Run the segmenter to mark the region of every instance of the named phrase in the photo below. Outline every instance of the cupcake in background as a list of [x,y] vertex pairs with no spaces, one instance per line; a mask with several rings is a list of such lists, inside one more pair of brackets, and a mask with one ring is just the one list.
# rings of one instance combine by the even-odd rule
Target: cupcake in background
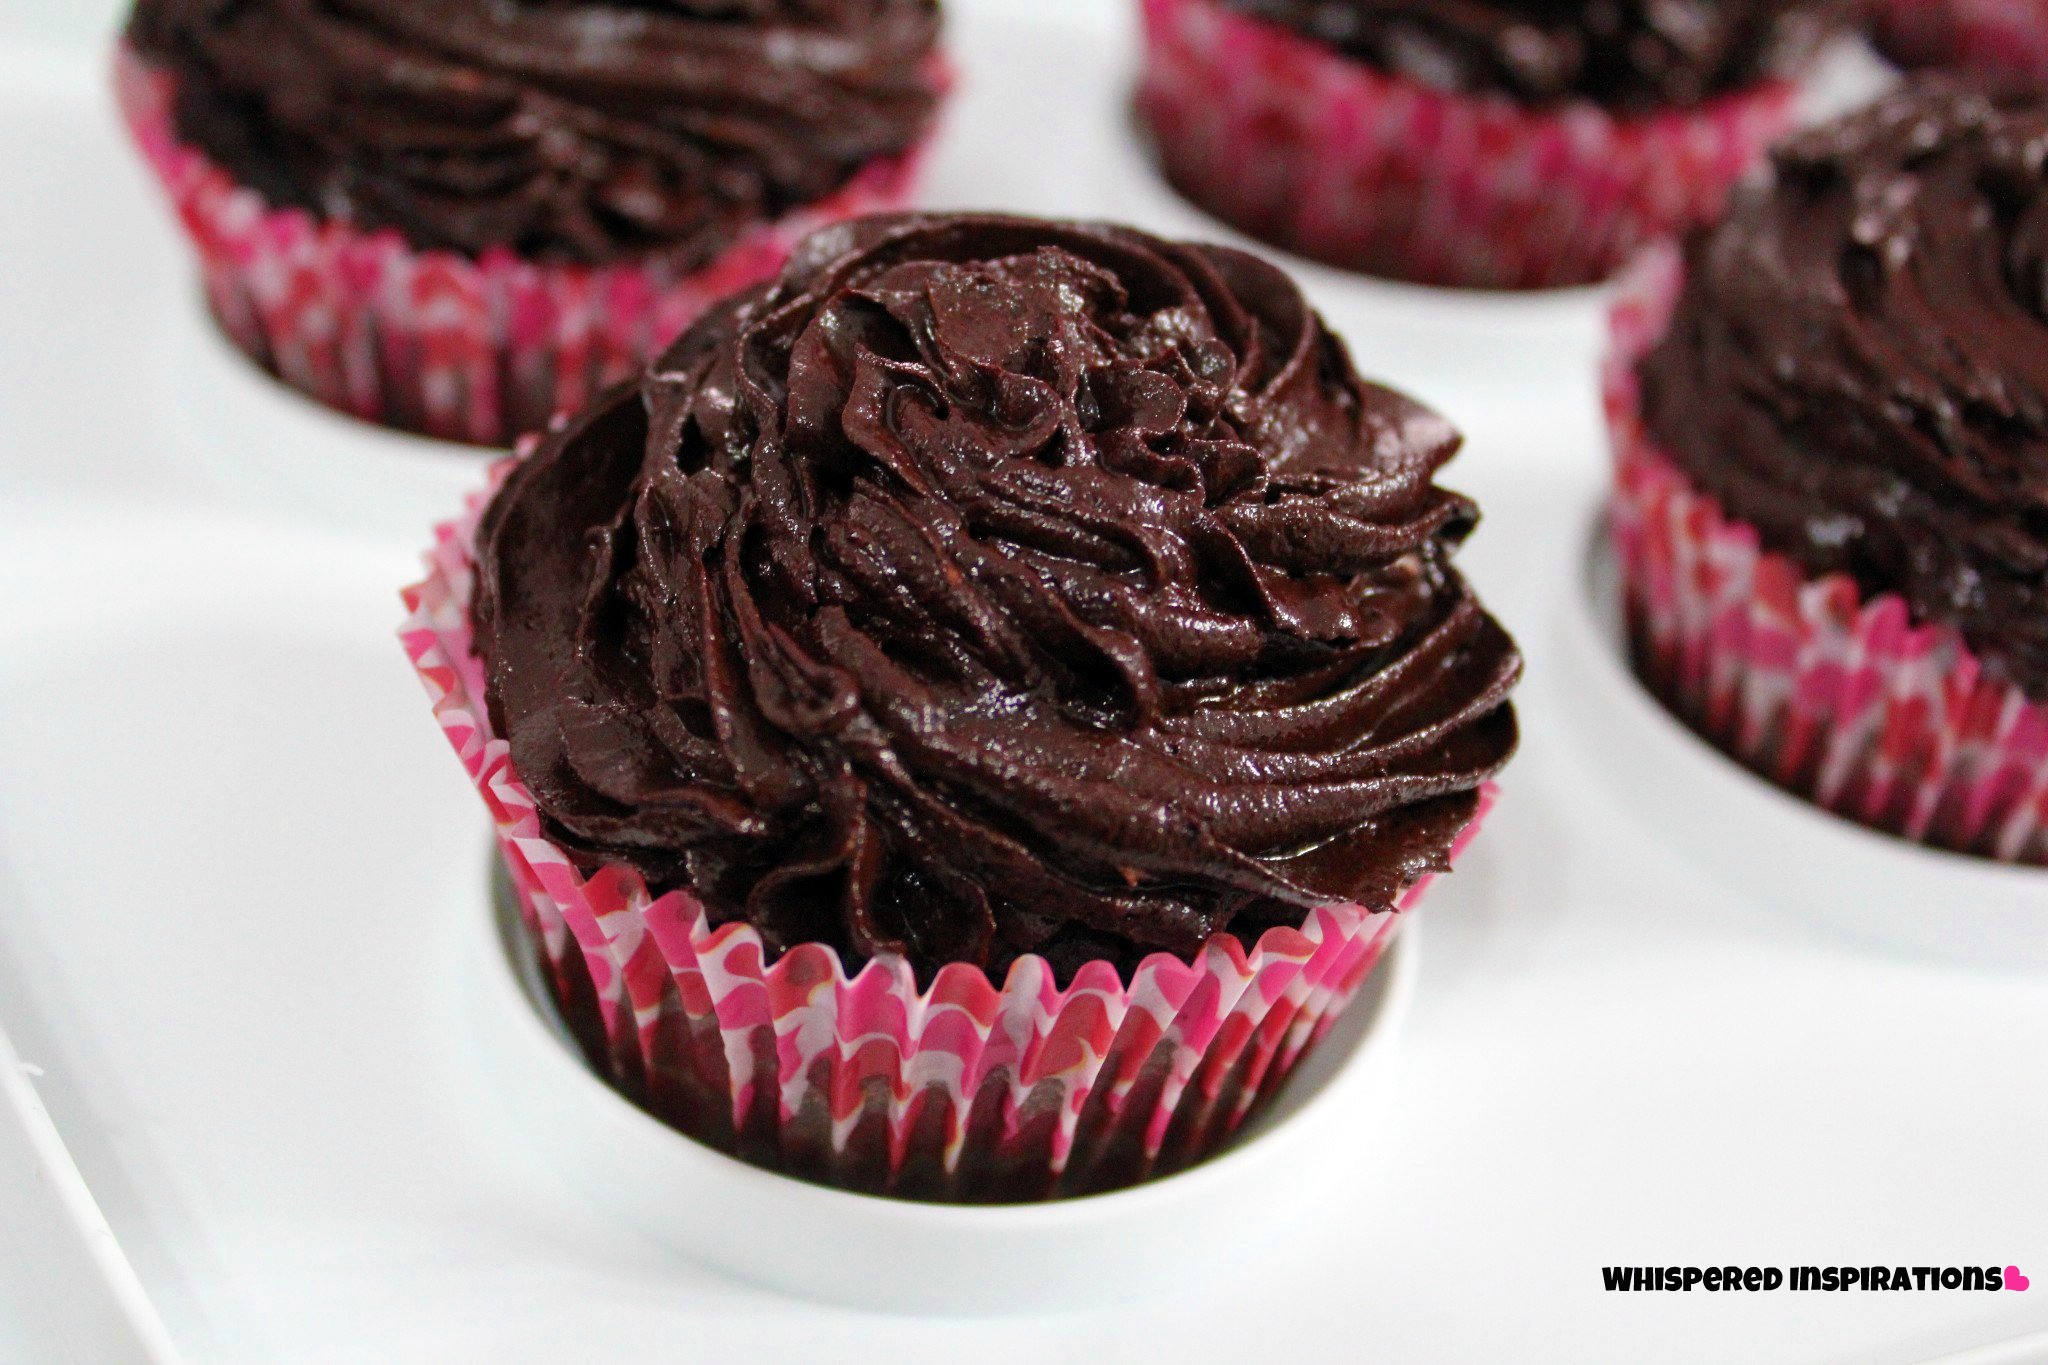
[[1136,108],[1167,179],[1194,203],[1253,236],[1328,264],[1423,285],[1536,290],[1605,280],[1643,243],[1711,218],[1732,185],[1791,122],[1795,76],[1838,23],[1842,0],[1223,0],[1142,0],[1147,56]]
[[614,1086],[684,1132],[772,1169],[858,1190],[952,1201],[1015,1201],[1113,1188],[1201,1160],[1273,1093],[1359,989],[1422,889],[1472,833],[1514,744],[1518,653],[1452,565],[1477,510],[1432,480],[1460,439],[1439,416],[1365,380],[1286,275],[1249,255],[1106,227],[991,216],[900,216],[829,228],[802,245],[782,276],[705,316],[647,371],[499,470],[494,493],[441,535],[403,636],[446,731],[491,809],[530,937],[565,1015]]
[[945,87],[937,0],[685,0],[665,5],[568,0],[139,0],[118,53],[117,88],[130,127],[196,248],[210,310],[239,349],[296,389],[364,419],[439,437],[499,446],[580,404],[656,352],[715,299],[775,274],[795,241],[820,224],[903,203]]
[[1773,151],[1773,181],[1740,190],[1723,221],[1634,268],[1617,304],[1606,391],[1617,456],[1613,524],[1636,670],[1674,714],[1760,774],[1836,813],[1913,840],[2003,860],[2048,863],[2048,286],[2048,100],[1992,95],[1945,79],[1921,78],[1851,116],[1793,137]]
[[2048,0],[1872,0],[1872,40],[1884,56],[1905,69],[1940,68],[1976,73],[2004,81],[2023,83],[2035,89],[2048,90]]

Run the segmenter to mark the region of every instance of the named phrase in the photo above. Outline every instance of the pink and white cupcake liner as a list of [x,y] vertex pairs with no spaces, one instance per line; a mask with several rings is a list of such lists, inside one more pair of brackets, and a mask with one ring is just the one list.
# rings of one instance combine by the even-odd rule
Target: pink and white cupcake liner
[[1234,13],[1214,0],[1142,0],[1147,55],[1137,103],[1168,179],[1194,202],[1253,236],[1333,265],[1422,283],[1459,287],[1527,289],[1587,284],[1605,279],[1645,242],[1714,217],[1731,187],[1792,122],[1793,86],[1775,79],[1692,108],[1622,118],[1584,100],[1549,109],[1525,107],[1504,96],[1445,93],[1376,69],[1282,27]]
[[1894,60],[1912,67],[1940,67],[1974,71],[2026,82],[2037,88],[2048,88],[2048,0],[1877,0],[1874,26],[1880,47]]
[[631,374],[715,301],[777,274],[798,240],[833,221],[904,206],[914,185],[921,151],[874,162],[828,198],[750,230],[708,267],[682,274],[657,259],[597,267],[527,261],[502,248],[471,257],[447,250],[414,250],[396,230],[366,231],[294,208],[277,209],[176,136],[174,118],[175,79],[122,46],[116,57],[116,89],[131,134],[166,191],[195,249],[210,310],[237,347],[284,382],[323,403],[367,420],[445,439],[502,447]]
[[[510,767],[507,744],[492,732],[469,621],[475,533],[488,490],[457,521],[439,526],[424,581],[407,590],[403,644],[429,691],[438,720],[490,810],[522,919],[563,1013],[593,1061],[625,1095],[687,1134],[764,1166],[845,1188],[928,1199],[1003,1202],[1110,1189],[1187,1166],[1216,1149],[1279,1085],[1352,999],[1430,879],[1412,885],[1394,911],[1340,903],[1311,910],[1299,929],[1269,928],[1248,953],[1233,936],[1216,935],[1191,964],[1159,953],[1144,959],[1127,986],[1109,962],[1088,963],[1062,988],[1042,958],[1022,957],[999,984],[971,965],[946,965],[922,991],[902,957],[881,954],[849,976],[834,949],[811,942],[769,961],[758,931],[739,921],[712,928],[699,902],[684,890],[654,896],[632,868],[609,864],[588,875],[544,834],[531,796]],[[513,465],[506,460],[491,475],[492,492]],[[1478,827],[1477,815],[1456,841],[1459,851]]]
[[1622,580],[1628,632],[1638,674],[1668,707],[1717,746],[1774,782],[1839,815],[1924,843],[2013,862],[2048,863],[2048,708],[1986,670],[1952,625],[1914,625],[1908,603],[1896,592],[1866,596],[1846,573],[1809,578],[1793,559],[1761,548],[1754,528],[1725,517],[1716,501],[1693,486],[1644,428],[1638,401],[1637,362],[1656,344],[1668,322],[1682,282],[1680,253],[1667,243],[1646,251],[1624,279],[1611,315],[1612,347],[1605,366],[1604,395],[1617,461],[1610,524]]

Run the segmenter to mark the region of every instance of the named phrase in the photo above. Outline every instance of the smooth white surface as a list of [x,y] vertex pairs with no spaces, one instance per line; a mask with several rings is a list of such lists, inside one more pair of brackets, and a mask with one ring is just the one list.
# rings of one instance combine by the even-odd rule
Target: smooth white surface
[[[15,82],[24,49],[0,45],[0,260],[0,587],[0,1026],[43,1073],[36,1090],[178,1344],[194,1359],[265,1360],[1026,1360],[1913,1361],[2048,1330],[2048,988],[2038,976],[1976,972],[1861,950],[1700,874],[1668,820],[1612,782],[1606,760],[1572,721],[1576,683],[1558,633],[1603,475],[1592,378],[1580,355],[1556,347],[1541,382],[1501,387],[1483,352],[1535,344],[1480,315],[1459,353],[1415,344],[1381,288],[1313,272],[1309,285],[1365,369],[1440,403],[1471,436],[1448,478],[1488,510],[1462,562],[1530,657],[1520,705],[1526,739],[1485,836],[1424,910],[1429,940],[1392,1102],[1351,1148],[1359,1178],[1226,1282],[1122,1307],[983,1320],[923,1319],[826,1307],[721,1278],[615,1218],[563,1175],[494,1089],[464,1001],[481,816],[391,635],[426,527],[396,524],[388,462],[369,456],[360,492],[244,498],[283,451],[221,447],[195,460],[173,394],[191,359],[166,349],[193,303],[188,264],[87,74],[93,62]],[[1122,142],[1124,52],[1113,8],[955,0],[968,83],[937,169],[934,198],[1185,225]],[[2036,1281],[2026,1294],[1607,1295],[1604,1263],[2020,1264]],[[2040,1341],[1970,1358],[2042,1359]],[[1877,893],[1881,871],[1842,874]]]
[[175,1349],[35,1089],[42,1068],[20,1058],[4,1031],[0,1029],[0,1211],[0,1322],[10,1330],[0,1341],[7,1357],[57,1358],[67,1354],[112,1365],[173,1360]]
[[1098,1307],[1226,1281],[1245,1263],[1363,1179],[1354,1150],[1372,1138],[1387,1110],[1399,1036],[1413,998],[1420,933],[1410,926],[1327,1037],[1302,1063],[1272,1107],[1257,1116],[1227,1151],[1178,1176],[1084,1199],[999,1207],[946,1206],[855,1195],[774,1176],[678,1136],[598,1082],[561,1025],[499,876],[494,909],[480,904],[471,915],[470,985],[478,1049],[509,1112],[596,1203],[655,1240],[753,1283],[870,1310],[958,1315]]
[[163,317],[156,352],[166,358],[155,395],[165,436],[177,444],[177,461],[207,483],[208,501],[264,520],[313,512],[327,525],[361,535],[390,537],[447,519],[465,496],[481,486],[486,468],[504,452],[430,439],[366,423],[303,398],[246,360],[217,328],[196,296],[190,306],[171,308]]

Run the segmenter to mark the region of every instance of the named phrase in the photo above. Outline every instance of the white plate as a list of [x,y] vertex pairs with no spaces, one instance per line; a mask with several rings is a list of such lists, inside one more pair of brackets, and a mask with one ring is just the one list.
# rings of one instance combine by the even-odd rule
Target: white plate
[[[1696,869],[1697,830],[1623,793],[1572,720],[1578,682],[1560,632],[1603,473],[1592,378],[1582,355],[1515,329],[1516,301],[1447,309],[1534,378],[1508,387],[1481,357],[1417,344],[1381,287],[1315,271],[1309,284],[1366,369],[1440,401],[1472,437],[1449,479],[1488,509],[1465,564],[1529,655],[1524,745],[1485,837],[1423,911],[1428,939],[1396,1082],[1371,1125],[1325,1124],[1355,1174],[1237,1271],[1136,1303],[975,1321],[854,1311],[747,1286],[646,1235],[568,1177],[502,1094],[475,1031],[480,815],[391,634],[446,468],[218,368],[208,389],[188,262],[86,73],[36,67],[10,46],[0,61],[0,261],[0,756],[0,1021],[82,1180],[172,1339],[194,1358],[417,1361],[590,1359],[1209,1360],[1908,1361],[2048,1329],[2048,1293],[1607,1295],[1603,1264],[1992,1264],[2048,1269],[2048,984],[1862,951]],[[1124,140],[1127,37],[1120,5],[954,0],[968,83],[935,172],[938,198],[1187,226]],[[48,1259],[60,1273],[0,1293],[0,1358],[106,1302],[107,1283]],[[1129,1280],[1186,1247],[1165,1234],[1128,1248]],[[40,1206],[7,1193],[0,1220],[19,1230]],[[845,1257],[876,1256],[853,1221],[836,1233]],[[1884,872],[1855,863],[1845,887],[1882,890]]]

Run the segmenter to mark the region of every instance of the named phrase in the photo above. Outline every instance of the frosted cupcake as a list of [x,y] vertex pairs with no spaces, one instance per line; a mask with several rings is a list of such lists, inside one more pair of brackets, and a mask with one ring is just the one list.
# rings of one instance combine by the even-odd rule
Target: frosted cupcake
[[1339,267],[1433,285],[1529,290],[1604,280],[1646,241],[1706,220],[1792,116],[1793,77],[1836,21],[1839,0],[1627,0],[1600,4],[1523,0],[1143,0],[1147,60],[1137,106],[1165,174],[1190,200],[1253,236]]
[[1200,1160],[1269,1097],[1352,997],[1426,883],[1471,834],[1517,735],[1508,697],[1521,661],[1451,563],[1477,512],[1432,479],[1459,439],[1434,413],[1365,380],[1285,275],[1248,255],[1099,226],[965,216],[879,218],[813,236],[778,280],[707,314],[633,385],[612,392],[508,470],[485,505],[445,533],[405,635],[445,727],[491,805],[532,938],[564,1004],[616,1086],[687,1133],[772,1168],[854,1189],[951,1200],[1018,1200],[1112,1188]]
[[240,349],[294,387],[364,419],[447,438],[501,446],[633,371],[716,298],[773,275],[802,234],[823,223],[903,202],[944,85],[937,0],[679,0],[671,5],[523,0],[140,0],[119,53],[118,86],[129,125],[194,242],[212,312]]
[[1724,221],[1635,271],[1619,307],[1607,388],[1618,462],[1614,517],[1637,671],[1674,712],[1748,766],[1830,810],[1908,838],[2005,860],[2048,862],[2048,331],[2040,306],[2048,276],[2048,105],[1923,80],[1847,118],[1790,139],[1773,153],[1774,182],[1740,193]]

